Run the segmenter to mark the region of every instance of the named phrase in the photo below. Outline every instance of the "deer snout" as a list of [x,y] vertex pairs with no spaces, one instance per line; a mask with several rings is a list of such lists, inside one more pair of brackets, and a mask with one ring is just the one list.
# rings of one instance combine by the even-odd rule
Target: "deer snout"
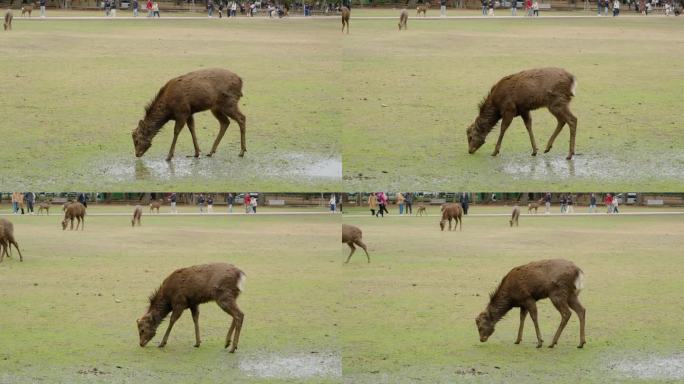
[[482,336],[481,338],[480,336],[480,341],[482,342],[486,342],[488,338],[487,336]]

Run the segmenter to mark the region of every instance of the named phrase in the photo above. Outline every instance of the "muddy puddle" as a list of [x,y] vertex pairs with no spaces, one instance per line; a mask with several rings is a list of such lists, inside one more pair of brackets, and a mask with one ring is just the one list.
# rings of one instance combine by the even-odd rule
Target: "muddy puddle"
[[340,355],[333,352],[323,352],[313,353],[301,352],[303,353],[285,354],[269,354],[241,355],[238,366],[241,371],[249,376],[261,378],[293,378],[297,379],[320,378],[337,378],[342,376],[342,364]]
[[266,177],[282,180],[288,180],[295,183],[299,181],[314,182],[333,182],[341,179],[342,169],[342,162],[340,157],[329,157],[311,154],[289,153],[258,155],[248,152],[244,159],[236,156],[223,158],[217,157],[210,158],[178,157],[167,163],[163,158],[145,157],[139,159],[133,158],[103,161],[97,164],[96,173],[108,183],[120,183],[146,181],[161,182],[181,182],[191,180],[199,182],[203,180],[225,180],[226,182],[256,179]]
[[646,356],[634,356],[622,358],[618,360],[614,360],[608,363],[608,369],[622,376],[637,379],[664,380],[684,380],[684,354],[675,354],[677,355],[661,356],[656,355]]

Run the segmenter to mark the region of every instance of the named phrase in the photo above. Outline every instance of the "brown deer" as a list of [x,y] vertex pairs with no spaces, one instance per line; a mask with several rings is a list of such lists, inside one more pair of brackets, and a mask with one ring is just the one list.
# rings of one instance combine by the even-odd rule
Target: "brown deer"
[[423,216],[423,214],[426,214],[427,216],[427,211],[425,206],[421,204],[417,207],[416,217],[417,216]]
[[537,156],[537,147],[532,130],[532,121],[529,112],[545,106],[556,118],[558,123],[556,129],[549,140],[544,153],[550,152],[554,141],[566,123],[570,126],[570,140],[569,153],[566,159],[570,160],[575,152],[575,140],[577,124],[577,118],[570,112],[569,104],[576,91],[577,82],[575,76],[561,68],[538,68],[524,71],[504,77],[492,87],[489,94],[479,105],[479,115],[467,130],[467,135],[470,155],[478,150],[485,142],[486,136],[491,132],[498,121],[502,120],[500,132],[492,157],[498,155],[504,135],[512,120],[517,116],[521,116],[524,122],[529,135],[533,151],[531,156]]
[[12,26],[13,14],[11,10],[12,9],[7,9],[4,16],[4,29],[5,31],[10,30],[12,30]]
[[163,200],[159,200],[157,201],[151,201],[150,204],[150,209],[149,207],[150,214],[152,214],[154,209],[158,210],[157,211],[157,214],[159,214],[159,209],[163,202]]
[[442,217],[440,223],[440,227],[443,232],[445,227],[447,220],[449,224],[449,231],[452,231],[451,223],[452,219],[455,221],[453,231],[455,231],[457,226],[459,227],[459,231],[462,231],[462,216],[463,212],[460,204],[446,204],[441,207]]
[[34,4],[29,4],[22,7],[21,8],[21,16],[24,17],[26,13],[27,15],[28,13],[29,19],[31,16],[31,14],[34,8]]
[[132,221],[131,222],[133,227],[134,227],[136,222],[137,222],[138,226],[141,226],[141,223],[142,209],[140,205],[136,205],[134,209]]
[[19,254],[20,262],[23,262],[23,256],[14,237],[14,227],[12,223],[8,220],[4,218],[0,218],[0,261],[1,263],[5,255],[10,257],[11,247],[13,244]]
[[169,120],[175,120],[173,140],[166,160],[170,161],[173,157],[178,136],[186,123],[190,131],[195,151],[194,157],[199,157],[200,151],[196,136],[193,114],[207,110],[211,111],[220,124],[220,129],[210,152],[206,156],[213,156],[230,123],[229,117],[239,123],[241,139],[241,150],[238,156],[243,157],[246,150],[245,140],[246,118],[240,111],[238,107],[238,102],[243,95],[242,90],[243,81],[239,76],[227,70],[215,68],[194,71],[170,80],[161,88],[153,100],[146,106],[144,119],[139,121],[138,126],[132,133],[136,157],[141,157],[151,146],[152,139]]
[[511,228],[515,223],[515,226],[519,226],[519,222],[520,210],[519,206],[515,205],[513,208],[511,216],[511,218],[509,221]]
[[42,214],[43,211],[45,211],[48,216],[51,205],[51,201],[47,201],[45,202],[40,202],[38,205],[38,215]]
[[212,301],[215,301],[221,309],[230,315],[233,319],[226,337],[225,348],[231,346],[231,338],[234,331],[234,339],[229,353],[233,353],[237,349],[241,330],[243,323],[244,315],[235,302],[244,288],[246,276],[242,271],[233,265],[224,263],[213,263],[193,266],[176,270],[165,279],[161,285],[149,298],[149,306],[147,311],[137,322],[140,341],[140,346],[144,347],[155,335],[159,325],[166,316],[171,313],[170,321],[165,334],[159,346],[161,348],[165,346],[172,328],[185,309],[190,308],[195,328],[195,347],[199,347],[201,343],[198,324],[199,312],[198,305]]
[[530,202],[528,205],[528,214],[532,214],[531,213],[533,209],[535,214],[536,214],[540,204],[539,202]]
[[347,6],[342,6],[340,9],[341,13],[342,26],[342,30],[343,34],[346,26],[347,34],[349,34],[349,26],[350,14],[350,10]]
[[84,224],[86,211],[85,207],[82,203],[78,202],[73,202],[64,206],[65,215],[62,224],[63,230],[66,230],[67,222],[70,221],[70,230],[74,229],[73,222],[74,224],[74,219],[77,219],[77,223],[76,230],[81,226],[81,230],[84,230]]
[[351,251],[348,257],[345,262],[345,264],[349,262],[356,249],[355,244],[362,248],[365,252],[367,257],[367,262],[370,263],[370,258],[367,249],[367,247],[362,240],[362,231],[358,227],[350,225],[344,224],[342,226],[342,243],[346,243],[351,249]]
[[429,2],[425,2],[427,3],[417,5],[416,9],[417,11],[417,16],[421,16],[420,15],[422,12],[424,18],[426,15],[426,11],[430,8],[431,4]]
[[408,12],[405,8],[401,10],[398,26],[400,32],[402,29],[406,30],[407,28]]
[[485,310],[477,317],[476,322],[481,342],[485,342],[493,334],[495,325],[507,312],[516,307],[520,307],[520,322],[517,339],[514,344],[519,344],[522,339],[524,321],[528,311],[534,323],[537,339],[537,348],[541,347],[543,343],[538,323],[536,301],[546,298],[550,299],[562,317],[560,324],[549,347],[553,348],[556,344],[571,315],[570,308],[577,313],[580,321],[580,343],[577,348],[582,348],[585,343],[585,309],[578,300],[578,296],[584,284],[584,275],[581,269],[571,262],[563,259],[553,259],[534,262],[513,268],[503,279],[494,292],[490,294],[490,300]]

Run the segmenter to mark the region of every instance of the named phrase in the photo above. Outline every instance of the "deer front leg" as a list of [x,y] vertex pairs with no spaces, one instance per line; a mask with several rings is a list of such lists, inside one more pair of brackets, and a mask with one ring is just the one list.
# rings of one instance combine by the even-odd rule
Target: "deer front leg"
[[521,116],[528,132],[533,151],[531,156],[536,156],[538,148],[537,147],[532,129],[532,122],[531,117],[529,111],[527,111],[523,113],[522,112]]
[[224,115],[222,111],[218,110],[212,110],[212,113],[220,123],[220,127],[219,132],[215,140],[211,149],[210,153],[207,154],[207,157],[211,157],[216,151],[218,146],[224,135],[230,123],[229,119]]
[[529,302],[525,304],[526,307],[533,321],[538,342],[537,344],[537,348],[541,348],[543,344],[543,340],[541,334],[538,323],[536,302],[534,300],[530,300]]
[[198,348],[200,346],[201,342],[200,337],[198,320],[199,318],[199,313],[198,306],[194,306],[190,308],[191,311],[194,324],[195,332],[196,343],[195,343],[194,347]]
[[180,310],[174,309],[171,315],[168,327],[166,331],[162,341],[159,345],[158,348],[163,348],[166,344],[172,328],[174,324],[178,319],[181,315],[183,310],[182,309]]
[[554,132],[550,138],[548,142],[545,150],[544,153],[548,153],[551,149],[556,138],[561,131],[565,124],[565,122],[560,115],[558,115],[552,111],[552,112],[557,119],[557,126]]
[[186,122],[185,119],[177,119],[175,123],[174,130],[174,134],[172,142],[166,161],[170,161],[173,157],[174,156],[175,148],[178,136]]
[[515,344],[519,344],[522,340],[524,324],[525,319],[527,314],[527,309],[521,306],[520,311],[520,321],[518,333],[517,338],[515,342]]
[[190,115],[187,120],[187,124],[190,131],[195,151],[194,157],[197,158],[199,157],[200,153],[199,145],[198,145],[195,128],[194,121],[194,116]]
[[493,151],[492,156],[497,156],[500,150],[500,149],[505,132],[509,126],[513,118],[514,117],[510,114],[505,114],[507,115],[504,115],[502,120],[500,132],[495,148],[494,153]]

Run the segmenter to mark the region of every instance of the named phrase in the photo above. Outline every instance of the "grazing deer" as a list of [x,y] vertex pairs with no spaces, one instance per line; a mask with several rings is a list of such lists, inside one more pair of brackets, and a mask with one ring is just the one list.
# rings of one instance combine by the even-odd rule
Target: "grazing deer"
[[34,8],[34,4],[31,4],[21,7],[21,16],[24,17],[26,13],[27,15],[28,13],[29,19],[31,16],[31,14]]
[[141,223],[142,209],[140,205],[136,205],[134,209],[132,221],[131,220],[133,228],[134,227],[136,222],[137,222],[138,226],[141,226]]
[[577,348],[582,348],[585,344],[585,309],[578,300],[578,296],[584,284],[584,275],[581,269],[568,260],[557,259],[533,262],[514,268],[505,276],[494,292],[490,294],[490,301],[484,311],[477,317],[476,322],[481,342],[485,342],[493,334],[495,325],[507,312],[516,307],[520,307],[520,322],[516,344],[521,343],[525,318],[528,312],[534,323],[537,339],[537,348],[541,347],[543,342],[538,323],[536,301],[546,298],[550,299],[562,317],[560,324],[549,347],[553,348],[556,344],[571,315],[570,309],[576,312],[580,321],[580,342]]
[[348,257],[345,262],[345,264],[349,262],[352,256],[356,250],[355,245],[359,246],[365,251],[367,258],[367,262],[370,263],[370,258],[366,246],[362,240],[362,231],[357,227],[351,225],[343,224],[342,227],[342,243],[346,243],[351,249],[351,251]]
[[4,29],[5,31],[10,30],[12,30],[12,26],[13,14],[11,10],[12,9],[7,9],[4,16]]
[[10,257],[11,251],[11,246],[13,245],[19,254],[20,262],[23,262],[23,256],[14,237],[14,227],[12,223],[8,220],[4,218],[0,218],[0,261],[1,263],[5,255],[6,256]]
[[425,206],[421,204],[422,205],[418,205],[417,209],[416,216],[423,216],[423,214],[426,214],[427,216],[427,211]]
[[243,157],[246,150],[245,140],[246,118],[239,110],[238,103],[242,95],[242,79],[237,75],[227,70],[215,68],[194,71],[170,80],[161,88],[153,100],[146,106],[144,119],[139,121],[138,126],[132,133],[136,157],[141,157],[151,146],[152,140],[168,120],[175,120],[174,135],[166,161],[170,161],[173,157],[178,136],[186,123],[190,131],[195,151],[194,157],[199,157],[200,151],[197,141],[193,115],[198,112],[210,110],[220,124],[220,129],[210,152],[206,156],[213,156],[230,123],[229,117],[239,123],[241,139],[241,148],[239,156]]
[[349,34],[349,26],[350,14],[350,10],[347,6],[343,6],[339,9],[341,10],[342,30],[343,34],[346,26],[347,34]]
[[401,10],[398,26],[400,32],[402,29],[406,30],[407,28],[408,12],[405,8]]
[[44,210],[48,216],[51,205],[51,201],[47,201],[45,202],[40,202],[38,205],[38,215],[40,215]]
[[539,207],[540,207],[541,201],[541,200],[538,202],[532,202],[528,203],[528,214],[532,214],[531,213],[533,209],[535,214],[536,214]]
[[452,231],[451,223],[452,219],[455,221],[453,231],[455,231],[457,226],[459,227],[459,231],[462,231],[462,216],[463,212],[462,208],[460,204],[446,204],[441,207],[442,217],[440,223],[440,227],[443,232],[445,227],[447,220],[449,224],[449,231]]
[[520,210],[519,206],[515,205],[513,208],[511,216],[511,218],[509,221],[511,228],[515,223],[515,226],[519,226],[519,222]]
[[64,210],[65,214],[62,224],[63,230],[66,230],[67,224],[70,220],[70,230],[74,229],[73,222],[74,224],[74,219],[77,219],[77,223],[76,230],[81,226],[81,230],[84,230],[84,217],[86,213],[85,207],[82,203],[78,202],[71,202],[67,206],[65,202]]
[[556,117],[558,123],[556,129],[549,140],[544,153],[550,152],[554,141],[566,123],[570,126],[570,140],[569,153],[566,159],[570,160],[575,152],[575,140],[577,124],[577,118],[570,112],[569,103],[575,94],[577,83],[575,76],[561,68],[538,68],[524,71],[504,77],[492,87],[489,94],[479,105],[479,115],[467,130],[467,135],[470,155],[478,150],[485,142],[486,136],[491,132],[498,121],[502,120],[500,132],[492,157],[498,155],[504,135],[512,120],[517,116],[521,116],[528,132],[533,151],[532,156],[537,155],[537,147],[532,130],[532,121],[530,115],[530,111],[545,107]]
[[234,331],[234,339],[229,353],[234,353],[237,348],[244,319],[244,314],[237,305],[236,300],[244,289],[244,284],[246,276],[241,270],[233,265],[224,263],[213,263],[182,268],[175,271],[165,279],[161,285],[149,298],[149,306],[147,312],[137,320],[137,324],[140,340],[139,344],[142,348],[155,336],[158,326],[167,315],[171,313],[169,325],[159,346],[161,348],[165,346],[172,328],[185,309],[191,310],[195,331],[195,347],[199,347],[201,343],[198,322],[200,304],[215,301],[219,307],[232,317],[232,322],[226,337],[225,348],[231,347],[231,340]]
[[430,8],[431,4],[429,2],[425,2],[427,3],[417,5],[416,9],[417,11],[417,16],[421,16],[420,15],[422,12],[424,18],[426,15],[426,11]]
[[163,202],[163,200],[159,200],[157,201],[151,201],[150,204],[150,209],[149,207],[150,214],[152,214],[154,209],[156,209],[158,215],[159,213],[159,209]]

